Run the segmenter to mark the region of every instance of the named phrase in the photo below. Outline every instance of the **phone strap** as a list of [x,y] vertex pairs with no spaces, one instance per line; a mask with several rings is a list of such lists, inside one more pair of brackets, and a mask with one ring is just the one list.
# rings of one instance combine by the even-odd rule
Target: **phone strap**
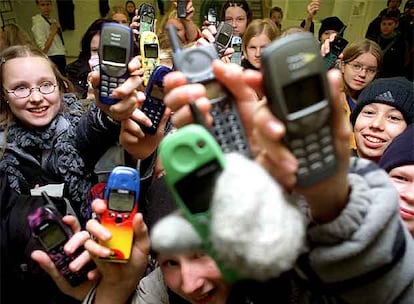
[[[58,32],[57,32],[61,40],[63,45],[64,45],[64,41],[61,29],[58,29]],[[49,25],[51,25],[51,23],[49,19],[42,15],[42,16]]]

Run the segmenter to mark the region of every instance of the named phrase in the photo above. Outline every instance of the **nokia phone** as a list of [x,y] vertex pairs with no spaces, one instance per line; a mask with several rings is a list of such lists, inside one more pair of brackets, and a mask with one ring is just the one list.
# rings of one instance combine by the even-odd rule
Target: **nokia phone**
[[106,242],[100,242],[100,244],[107,247],[111,250],[111,254],[106,260],[113,262],[119,262],[124,263],[128,261],[130,256],[133,240],[133,227],[132,223],[135,215],[138,211],[138,201],[140,189],[140,179],[138,171],[134,168],[123,166],[117,166],[110,173],[104,193],[104,199],[108,207],[100,219],[101,224],[107,228],[111,232],[112,236],[110,240]]
[[74,272],[69,269],[69,264],[83,252],[84,250],[83,246],[78,248],[74,253],[69,255],[65,253],[64,246],[73,235],[72,229],[62,221],[62,217],[47,193],[43,191],[42,195],[45,200],[46,205],[38,208],[28,215],[28,223],[33,237],[39,242],[43,249],[48,255],[58,270],[72,286],[77,286],[87,280],[87,273],[96,267],[94,263],[90,262],[78,271]]
[[234,52],[231,56],[231,62],[234,63],[241,65],[242,57],[242,38],[239,36],[233,36],[232,39],[231,44],[231,48],[235,49],[234,50]]
[[140,35],[141,33],[146,31],[150,31],[154,32],[155,16],[155,10],[154,6],[148,3],[142,3],[139,7],[138,11],[139,21],[139,31]]
[[186,9],[187,4],[187,0],[177,0],[177,17],[180,18],[186,18],[187,12],[187,7]]
[[332,102],[326,74],[326,70],[319,46],[311,33],[296,33],[276,40],[266,47],[262,54],[262,64],[265,92],[269,108],[276,117],[283,121],[286,127],[285,143],[298,160],[299,166],[297,173],[297,185],[301,187],[311,186],[334,174],[336,170],[337,165],[332,126],[331,108]]
[[165,105],[163,101],[164,95],[163,80],[165,75],[172,71],[168,66],[159,65],[154,69],[147,85],[145,91],[146,98],[140,110],[152,121],[152,126],[150,127],[140,124],[141,128],[145,134],[149,134],[151,135],[156,134],[163,115],[165,111]]
[[207,97],[210,101],[212,107],[210,112],[213,118],[213,124],[210,130],[225,153],[232,152],[238,152],[250,158],[252,156],[244,128],[240,119],[236,105],[229,91],[219,82],[215,78],[211,65],[213,60],[218,59],[218,55],[215,46],[211,44],[194,48],[182,48],[174,26],[167,27],[173,51],[173,60],[175,69],[182,71],[186,76],[188,83],[201,83],[206,87]]
[[216,48],[219,57],[221,58],[224,54],[224,53],[229,46],[232,41],[234,27],[232,25],[226,22],[222,21],[219,25],[217,29],[217,32],[215,36],[215,40],[214,44]]
[[117,103],[121,99],[114,98],[112,95],[113,90],[125,82],[129,76],[128,65],[133,56],[134,40],[132,30],[128,27],[117,23],[111,22],[102,25],[101,32],[99,50],[100,80],[99,91],[100,102],[110,105]]
[[149,31],[141,32],[140,39],[140,49],[142,69],[144,70],[143,81],[146,87],[150,78],[152,73],[156,66],[158,66],[160,61],[159,56],[159,43],[157,35],[153,32]]

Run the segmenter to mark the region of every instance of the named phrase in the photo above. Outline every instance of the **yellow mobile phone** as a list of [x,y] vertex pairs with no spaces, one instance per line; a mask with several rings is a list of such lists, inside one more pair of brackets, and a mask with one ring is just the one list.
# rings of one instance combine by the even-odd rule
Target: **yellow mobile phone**
[[146,32],[141,33],[140,40],[140,50],[142,67],[144,71],[143,80],[144,78],[144,84],[146,87],[151,76],[154,69],[158,66],[160,61],[159,56],[159,43],[157,35],[153,32],[149,31],[144,31]]

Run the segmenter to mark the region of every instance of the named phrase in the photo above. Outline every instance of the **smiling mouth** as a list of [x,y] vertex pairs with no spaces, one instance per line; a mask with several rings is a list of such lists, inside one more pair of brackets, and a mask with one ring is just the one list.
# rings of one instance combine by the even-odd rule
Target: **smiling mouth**
[[44,106],[46,107],[37,108],[33,108],[28,110],[29,112],[40,113],[47,110],[48,107]]
[[370,142],[375,143],[382,143],[386,141],[375,137],[369,136],[365,135],[367,136],[364,136],[365,139]]

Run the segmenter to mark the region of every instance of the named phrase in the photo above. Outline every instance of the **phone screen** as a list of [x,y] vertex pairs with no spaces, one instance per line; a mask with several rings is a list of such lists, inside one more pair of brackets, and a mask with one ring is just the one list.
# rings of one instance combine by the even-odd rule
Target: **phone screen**
[[65,233],[62,228],[56,223],[52,222],[48,222],[48,223],[39,228],[43,230],[39,231],[39,232],[38,236],[41,243],[45,248],[45,249],[49,251],[50,250],[65,242],[66,242],[67,238]]
[[214,186],[218,175],[222,170],[220,165],[217,160],[213,160],[202,166],[176,183],[176,187],[177,191],[191,213],[195,214],[205,212],[209,209],[214,189]]
[[286,102],[286,106],[289,113],[293,113],[308,107],[321,101],[324,99],[323,87],[321,86],[322,80],[319,74],[317,74],[300,80],[283,87],[285,98],[288,102]]
[[150,43],[152,44],[145,44],[144,47],[145,57],[148,58],[158,58],[158,45],[154,43]]
[[115,62],[125,63],[127,53],[125,48],[114,46],[104,45],[103,50],[103,59],[104,57],[106,61]]
[[127,212],[131,211],[134,207],[135,201],[135,197],[134,193],[127,190],[123,190],[117,189],[119,190],[112,190],[110,193],[108,201],[109,203],[109,209],[121,212]]
[[155,99],[153,102],[158,102],[160,100],[162,101],[164,97],[164,92],[162,84],[161,86],[157,83],[153,83],[153,86],[150,93],[150,96]]

